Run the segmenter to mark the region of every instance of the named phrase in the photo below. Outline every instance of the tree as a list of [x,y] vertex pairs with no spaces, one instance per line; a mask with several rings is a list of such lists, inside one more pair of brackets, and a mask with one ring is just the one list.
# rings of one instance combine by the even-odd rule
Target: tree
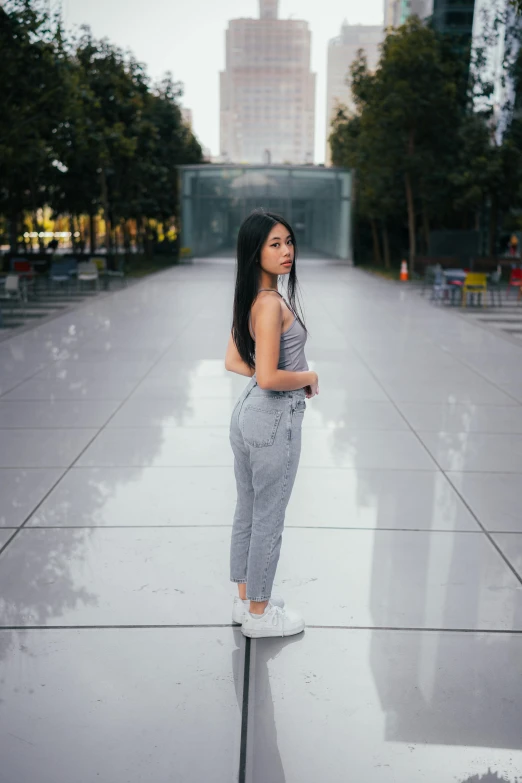
[[458,125],[457,85],[448,72],[447,61],[443,58],[437,34],[414,17],[385,39],[379,68],[373,82],[370,101],[367,106],[368,119],[379,138],[379,148],[387,158],[388,169],[399,172],[403,180],[408,219],[410,267],[413,271],[416,252],[416,217],[418,201],[422,210],[427,210],[428,178],[429,172],[434,171],[438,160],[447,150],[455,147],[455,130]]
[[75,217],[86,213],[91,219],[91,250],[95,249],[95,218],[101,210],[105,221],[107,245],[111,248],[116,228],[133,219],[146,228],[150,220],[167,222],[175,218],[177,209],[177,167],[182,163],[202,162],[202,150],[191,131],[183,123],[179,102],[183,90],[168,74],[160,85],[151,85],[144,66],[106,40],[97,41],[88,28],[83,28],[78,39],[66,37],[59,20],[50,18],[45,3],[35,0],[9,0],[0,11],[0,53],[6,87],[0,94],[0,214],[9,214],[11,245],[15,251],[23,214],[30,210],[36,223],[38,209],[48,204],[56,215],[70,215],[72,228]]
[[[363,57],[359,57],[351,67],[352,92],[356,108],[354,118],[339,113],[330,138],[334,163],[356,168],[358,213],[371,222],[377,258],[376,223],[380,217],[385,227],[390,221],[402,223],[404,213],[407,220],[410,266],[413,271],[418,244],[418,227],[422,227],[423,245],[427,249],[431,227],[454,226],[456,219],[466,224],[472,217],[475,222],[487,193],[499,193],[499,177],[506,167],[495,155],[485,117],[474,116],[471,109],[468,87],[469,54],[455,49],[447,38],[412,17],[404,26],[390,32],[384,41],[380,60],[375,74],[369,74]],[[484,81],[480,87],[485,91],[490,88]],[[386,248],[385,230],[382,242]]]
[[[372,234],[374,264],[381,265],[383,258],[385,268],[390,268],[390,247],[388,229],[390,221],[399,217],[403,199],[396,197],[400,187],[395,172],[389,168],[386,157],[379,148],[381,136],[368,120],[368,116],[359,116],[349,117],[345,109],[340,108],[333,122],[333,130],[331,138],[332,158],[333,164],[354,169],[354,203],[357,217],[368,221]],[[358,62],[361,77],[365,66],[364,56]],[[382,236],[382,251],[379,235],[380,231]]]
[[10,241],[12,249],[16,249],[23,211],[28,209],[37,225],[37,210],[46,201],[55,163],[53,136],[64,102],[63,62],[57,51],[57,36],[47,15],[35,4],[14,0],[0,10],[0,47],[2,66],[3,88],[0,92],[0,211],[7,215],[10,225]]

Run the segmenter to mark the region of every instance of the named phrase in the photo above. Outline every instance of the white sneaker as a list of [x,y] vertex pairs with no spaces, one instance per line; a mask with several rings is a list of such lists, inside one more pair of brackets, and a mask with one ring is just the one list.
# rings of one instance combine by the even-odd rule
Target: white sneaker
[[[242,624],[243,620],[244,614],[249,612],[250,601],[248,599],[242,600],[237,596],[234,597],[232,616],[232,622],[235,624]],[[283,608],[284,606],[284,600],[276,596],[270,597],[270,602],[274,605]]]
[[264,614],[254,617],[249,611],[245,612],[241,630],[244,635],[253,638],[288,636],[297,634],[303,631],[305,627],[305,623],[303,619],[297,612],[276,606],[270,602]]

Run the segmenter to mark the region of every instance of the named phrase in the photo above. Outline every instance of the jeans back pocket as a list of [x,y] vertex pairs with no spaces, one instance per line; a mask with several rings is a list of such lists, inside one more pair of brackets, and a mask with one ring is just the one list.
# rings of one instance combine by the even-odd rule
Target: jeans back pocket
[[283,411],[278,409],[269,409],[248,404],[244,408],[243,413],[241,430],[245,442],[254,447],[267,447],[273,445],[278,427]]

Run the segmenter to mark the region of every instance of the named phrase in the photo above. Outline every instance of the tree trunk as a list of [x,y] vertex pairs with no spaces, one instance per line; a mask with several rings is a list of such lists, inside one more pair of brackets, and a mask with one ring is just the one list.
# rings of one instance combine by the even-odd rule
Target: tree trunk
[[376,220],[372,218],[371,222],[373,242],[373,261],[376,266],[382,266],[382,259],[379,240],[377,224]]
[[125,252],[128,253],[130,252],[130,235],[128,221],[123,219],[122,223],[123,239],[123,244]]
[[76,239],[74,235],[75,233],[75,224],[74,217],[71,213],[69,216],[69,231],[71,235],[70,239],[71,241],[72,252],[76,254]]
[[[19,214],[13,206],[10,211],[9,228],[9,242],[11,254],[16,254],[18,243],[18,224]],[[8,193],[8,203],[14,204],[13,192],[9,190]]]
[[422,213],[423,229],[425,248],[425,254],[428,255],[429,253],[429,243],[430,227],[429,218],[425,201],[423,199]]
[[391,266],[390,258],[389,236],[387,227],[386,222],[383,222],[382,231],[382,236],[384,256],[384,265],[385,269],[389,270]]
[[100,175],[101,197],[104,221],[105,225],[105,243],[108,254],[112,251],[111,223],[109,202],[108,195],[107,179],[105,169],[102,165]]
[[145,254],[148,259],[152,258],[153,254],[153,228],[150,223],[149,218],[145,222]]
[[496,254],[496,241],[498,217],[498,202],[496,194],[492,193],[491,198],[489,221],[489,244],[488,253],[490,257],[494,257]]
[[33,219],[34,229],[38,234],[38,242],[40,254],[45,252],[45,239],[39,236],[43,231],[43,227],[39,223],[37,214],[37,210],[35,207],[33,210]]
[[24,255],[33,252],[32,241],[30,237],[25,236],[26,231],[28,234],[28,226],[26,226],[25,222],[22,222],[22,237],[23,251]]
[[413,193],[410,173],[405,173],[405,182],[406,196],[408,215],[409,245],[409,261],[410,273],[414,271],[414,267],[416,251],[416,226]]
[[83,254],[85,251],[85,227],[84,218],[82,215],[78,215],[75,222],[76,230],[79,235],[77,239],[77,246],[79,253]]
[[118,252],[119,244],[119,229],[118,225],[115,225],[112,232],[112,247],[115,254],[119,253]]
[[137,248],[138,252],[143,253],[145,252],[144,222],[143,216],[138,215],[136,219],[136,240]]
[[96,220],[94,215],[90,213],[89,218],[89,233],[90,247],[90,251],[93,255],[96,251]]

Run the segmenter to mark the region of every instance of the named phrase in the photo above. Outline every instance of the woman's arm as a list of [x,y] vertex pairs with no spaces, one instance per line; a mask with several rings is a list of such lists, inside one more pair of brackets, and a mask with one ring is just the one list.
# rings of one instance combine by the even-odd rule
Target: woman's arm
[[242,359],[238,351],[232,336],[232,334],[230,334],[225,360],[225,368],[229,371],[250,377],[254,374],[255,370],[247,365]]
[[281,334],[283,321],[280,303],[275,297],[266,297],[258,303],[256,309],[255,327],[256,343],[256,376],[258,384],[261,388],[279,391],[289,391],[302,388],[317,382],[317,374],[313,371],[290,371],[278,369]]

